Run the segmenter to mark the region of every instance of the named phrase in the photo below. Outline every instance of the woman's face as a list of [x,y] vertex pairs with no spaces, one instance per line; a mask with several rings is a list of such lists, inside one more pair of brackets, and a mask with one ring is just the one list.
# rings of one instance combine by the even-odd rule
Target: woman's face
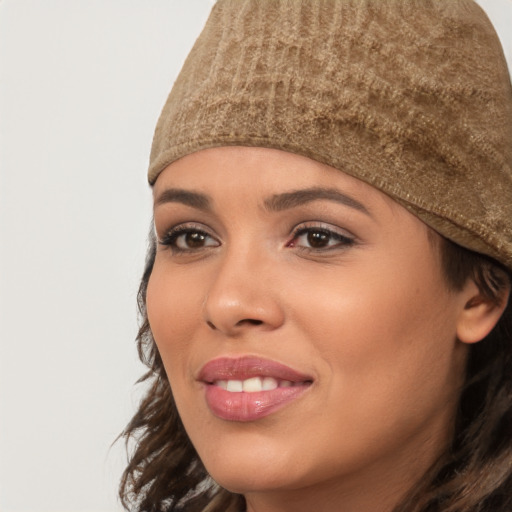
[[154,187],[154,216],[159,245],[147,293],[147,308],[151,328],[166,369],[181,418],[195,448],[213,478],[231,491],[243,493],[255,503],[261,496],[318,489],[357,494],[370,483],[382,500],[413,483],[441,452],[449,440],[466,353],[464,345],[457,341],[457,322],[464,305],[461,295],[448,290],[441,274],[439,257],[425,225],[381,192],[337,170],[303,157],[272,149],[231,147],[203,150],[174,162],[160,175]]

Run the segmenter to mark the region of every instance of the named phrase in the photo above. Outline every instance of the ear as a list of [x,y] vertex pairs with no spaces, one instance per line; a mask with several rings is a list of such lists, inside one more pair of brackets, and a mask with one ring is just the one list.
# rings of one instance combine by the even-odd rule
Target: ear
[[470,344],[479,342],[489,334],[497,323],[501,316],[507,304],[509,298],[510,286],[501,293],[499,302],[494,301],[482,295],[475,282],[471,279],[466,285],[462,293],[463,297],[463,308],[460,312],[457,324],[457,337],[461,342]]

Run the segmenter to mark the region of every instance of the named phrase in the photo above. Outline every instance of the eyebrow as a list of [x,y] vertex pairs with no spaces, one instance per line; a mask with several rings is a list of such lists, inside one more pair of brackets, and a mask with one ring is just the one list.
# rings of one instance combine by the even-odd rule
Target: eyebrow
[[266,208],[271,211],[275,212],[293,208],[317,200],[326,200],[333,201],[357,210],[371,216],[367,208],[361,203],[355,199],[341,192],[336,189],[315,187],[313,188],[302,189],[290,192],[274,195],[264,202]]
[[[314,187],[273,195],[264,201],[264,205],[266,209],[272,212],[277,212],[293,208],[317,200],[327,200],[336,202],[354,209],[371,216],[367,208],[360,202],[336,189],[318,187]],[[155,206],[167,203],[174,202],[180,203],[201,210],[206,211],[211,210],[211,200],[207,195],[182,189],[171,188],[163,191],[155,201]]]
[[166,203],[175,202],[179,203],[201,210],[206,211],[211,209],[211,201],[206,195],[181,189],[167,189],[162,192],[155,201],[155,206],[161,205]]

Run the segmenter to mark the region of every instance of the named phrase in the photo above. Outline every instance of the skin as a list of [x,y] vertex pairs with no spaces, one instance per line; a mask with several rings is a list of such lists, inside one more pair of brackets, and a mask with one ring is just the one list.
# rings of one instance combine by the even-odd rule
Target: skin
[[[204,150],[179,159],[162,172],[154,187],[156,232],[160,241],[147,293],[148,316],[185,428],[207,469],[216,481],[231,491],[246,495],[248,512],[332,512],[389,511],[449,444],[469,344],[479,340],[490,330],[500,315],[474,297],[479,293],[472,281],[460,292],[449,291],[443,279],[438,254],[424,224],[378,190],[338,170],[300,156],[272,149],[229,147]],[[313,383],[302,396],[271,415],[252,422],[227,421],[214,416],[206,405],[204,387],[196,378],[203,365],[214,358],[248,356],[269,358],[313,377]],[[277,194],[320,187],[339,191],[361,205],[345,204],[331,198],[316,199],[277,210],[268,208],[269,199]],[[191,204],[181,196],[167,192],[174,188],[208,196],[209,204]],[[188,228],[187,234],[168,235],[175,227]]]

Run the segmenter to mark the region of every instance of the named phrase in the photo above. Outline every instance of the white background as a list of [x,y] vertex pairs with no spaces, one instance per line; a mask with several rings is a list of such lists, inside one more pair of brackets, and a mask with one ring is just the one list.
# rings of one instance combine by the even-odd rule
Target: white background
[[[0,512],[112,512],[122,510],[116,499],[117,484],[125,462],[122,443],[109,447],[134,412],[139,393],[133,385],[144,369],[135,356],[136,291],[143,266],[146,236],[150,221],[150,194],[145,175],[154,124],[169,90],[214,1],[210,0],[0,0]],[[512,0],[481,0],[502,38],[510,67],[512,63]]]

